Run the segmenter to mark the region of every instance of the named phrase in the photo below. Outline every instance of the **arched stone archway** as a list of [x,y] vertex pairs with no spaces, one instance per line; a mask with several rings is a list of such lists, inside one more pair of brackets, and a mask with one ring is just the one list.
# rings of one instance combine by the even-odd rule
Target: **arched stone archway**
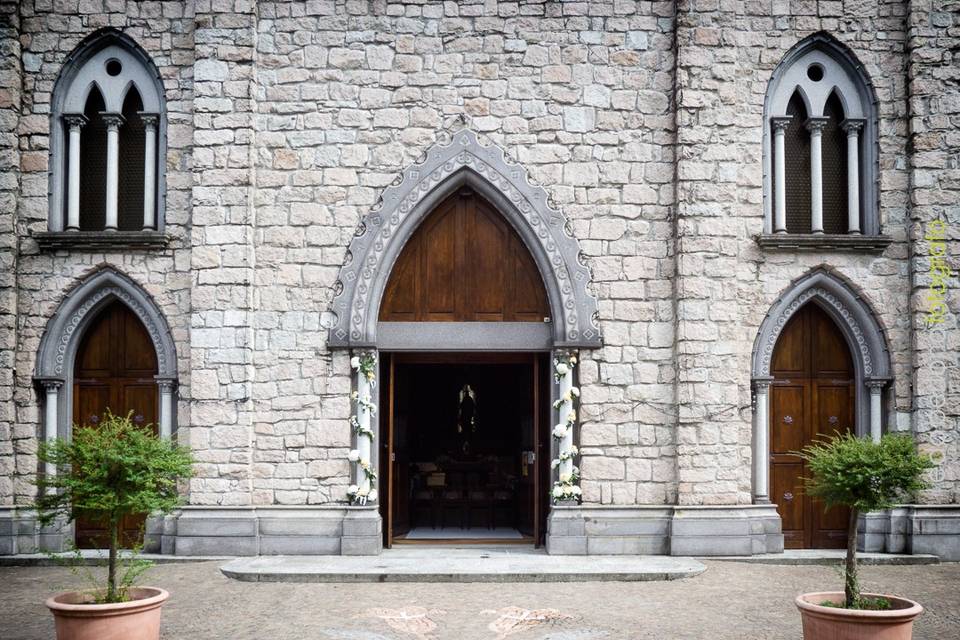
[[790,319],[806,304],[817,304],[827,313],[844,335],[853,358],[855,374],[855,432],[859,435],[869,434],[878,440],[882,431],[882,391],[891,380],[890,355],[883,329],[869,305],[845,280],[826,268],[818,267],[792,282],[774,303],[761,324],[753,349],[751,372],[756,398],[754,415],[753,462],[754,502],[769,503],[768,486],[769,435],[768,430],[768,392],[771,381],[771,363],[779,337]]
[[63,299],[49,321],[41,341],[37,356],[35,380],[45,390],[44,413],[44,433],[47,440],[57,437],[68,437],[71,429],[72,385],[75,358],[84,333],[101,309],[115,300],[125,304],[142,323],[156,352],[158,373],[156,377],[160,392],[159,431],[161,436],[168,437],[172,434],[174,422],[173,392],[177,378],[177,361],[175,344],[168,326],[161,312],[149,294],[130,278],[107,265],[81,280]]
[[537,265],[547,290],[552,320],[551,347],[600,347],[600,334],[596,319],[597,303],[587,288],[590,277],[589,269],[581,262],[579,243],[568,231],[565,216],[549,206],[546,191],[530,183],[526,171],[518,165],[510,163],[501,148],[481,145],[472,131],[460,130],[445,144],[439,144],[427,151],[422,161],[407,168],[398,183],[386,189],[378,206],[364,218],[349,247],[347,260],[340,271],[337,285],[340,289],[330,308],[334,316],[327,343],[333,347],[378,347],[378,312],[390,273],[404,246],[424,219],[438,203],[463,186],[470,186],[494,205],[519,234]]

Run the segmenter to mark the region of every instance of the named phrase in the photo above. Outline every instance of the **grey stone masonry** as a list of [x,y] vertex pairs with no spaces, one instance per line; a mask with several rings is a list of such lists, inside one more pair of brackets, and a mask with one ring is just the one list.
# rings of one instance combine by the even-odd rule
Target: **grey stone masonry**
[[[916,503],[864,518],[864,548],[957,552],[951,537],[960,496],[960,207],[956,162],[960,108],[960,17],[949,0],[643,0],[473,0],[438,2],[415,0],[0,0],[0,554],[69,543],[70,532],[38,531],[31,515],[39,442],[51,432],[45,383],[59,390],[58,434],[71,435],[74,355],[87,327],[77,310],[135,298],[148,327],[164,327],[162,387],[173,436],[196,454],[195,476],[184,485],[184,511],[149,523],[149,545],[173,553],[378,553],[384,532],[378,509],[348,507],[353,442],[350,349],[413,350],[445,338],[465,349],[539,351],[577,347],[576,435],[582,506],[550,508],[548,544],[552,553],[768,553],[782,547],[776,504],[783,496],[760,494],[770,440],[758,397],[769,399],[769,358],[755,371],[756,348],[772,351],[784,325],[803,303],[827,305],[855,353],[857,431],[908,432],[938,461]],[[765,242],[764,108],[771,79],[788,52],[815,43],[853,66],[877,119],[869,118],[870,186],[859,193],[877,195],[877,234],[842,241],[810,235]],[[55,90],[87,48],[120,41],[150,63],[162,88],[161,222],[154,233],[48,232],[63,196],[49,170],[66,164]],[[378,299],[404,243],[436,201],[467,185],[491,201],[530,249],[551,301],[551,319],[516,330],[504,323],[379,323]],[[386,469],[379,469],[379,496],[388,496]],[[124,287],[85,287],[102,279]]]

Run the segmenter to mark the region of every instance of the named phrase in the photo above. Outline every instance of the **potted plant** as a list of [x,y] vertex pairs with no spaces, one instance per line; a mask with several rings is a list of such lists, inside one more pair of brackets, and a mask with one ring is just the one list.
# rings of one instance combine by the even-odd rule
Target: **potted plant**
[[921,475],[934,464],[929,456],[918,453],[911,437],[905,434],[886,434],[877,442],[848,433],[809,445],[798,455],[807,461],[811,477],[806,480],[806,490],[809,495],[821,499],[827,507],[846,506],[850,510],[847,537],[846,559],[843,571],[845,587],[843,592],[822,592],[802,594],[796,598],[796,605],[800,609],[804,640],[855,640],[860,639],[909,640],[912,636],[912,623],[923,611],[919,603],[897,596],[861,592],[857,566],[857,527],[860,514],[892,507],[897,499],[926,487]]
[[40,523],[44,525],[80,517],[102,523],[110,535],[106,578],[90,590],[61,593],[48,599],[46,603],[54,615],[58,640],[89,640],[122,637],[126,640],[155,640],[159,638],[160,608],[169,595],[164,589],[131,585],[151,564],[138,556],[137,550],[120,558],[122,526],[125,517],[154,513],[168,513],[179,504],[178,482],[191,476],[192,457],[189,450],[155,436],[149,426],[135,425],[128,416],[115,416],[108,410],[96,427],[74,427],[71,440],[57,439],[41,445],[39,455],[40,461],[53,464],[58,473],[39,477],[36,506]]

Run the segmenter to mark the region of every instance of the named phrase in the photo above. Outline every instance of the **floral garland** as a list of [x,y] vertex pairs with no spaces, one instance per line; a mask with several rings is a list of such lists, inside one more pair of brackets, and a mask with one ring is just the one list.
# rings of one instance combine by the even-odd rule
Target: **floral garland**
[[579,389],[572,385],[572,373],[577,363],[577,357],[571,354],[554,360],[554,378],[562,389],[566,387],[561,396],[553,405],[565,418],[553,428],[552,435],[558,442],[558,457],[552,461],[551,467],[559,470],[558,480],[554,482],[551,493],[554,503],[565,501],[573,501],[580,502],[582,494],[579,484],[580,472],[575,463],[580,451],[573,443],[573,432],[577,417],[576,408],[580,395]]
[[[365,505],[369,502],[375,502],[379,496],[376,488],[377,474],[370,460],[363,458],[360,448],[350,450],[348,457],[349,461],[357,466],[358,470],[363,474],[365,481],[359,484],[351,484],[347,490],[347,496],[351,504]],[[365,411],[367,415],[375,415],[377,407],[371,400],[370,395],[362,396],[358,391],[352,392],[351,397],[355,404],[356,411],[349,419],[350,424],[357,436],[359,444],[361,439],[366,439],[368,446],[363,447],[368,454],[372,451],[375,434],[369,425],[369,421],[361,422],[360,418],[361,410]],[[352,358],[350,362],[351,368],[367,381],[370,389],[375,388],[376,384],[375,374],[376,368],[376,358],[374,354],[366,353]]]

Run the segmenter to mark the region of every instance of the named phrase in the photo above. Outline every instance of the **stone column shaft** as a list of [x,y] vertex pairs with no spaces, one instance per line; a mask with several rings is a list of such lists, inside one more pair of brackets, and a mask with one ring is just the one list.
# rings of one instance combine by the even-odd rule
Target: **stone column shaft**
[[[44,441],[48,444],[55,440],[58,434],[58,408],[59,390],[62,385],[62,381],[58,380],[45,380],[42,382],[45,392],[44,417]],[[44,473],[48,478],[54,476],[57,471],[52,462],[46,462],[44,468]]]
[[848,120],[843,121],[842,125],[847,134],[847,161],[848,165],[847,176],[848,200],[848,234],[860,235],[860,217],[859,184],[860,169],[859,162],[859,133],[863,126],[863,120]]
[[160,438],[171,438],[173,433],[173,409],[175,381],[167,378],[162,378],[157,380],[160,394],[159,403],[159,417],[158,424]]
[[754,381],[756,390],[755,411],[754,449],[753,454],[754,496],[753,503],[758,504],[770,504],[769,491],[769,395],[770,379],[758,379]]
[[66,230],[79,230],[80,161],[81,128],[87,121],[86,117],[80,114],[72,114],[63,116],[68,126],[68,152],[67,211]]
[[774,222],[773,227],[774,233],[786,234],[786,207],[785,184],[785,131],[793,117],[790,116],[772,118],[772,123],[774,134],[774,186],[775,190],[774,199]]
[[118,180],[119,158],[119,128],[124,121],[123,115],[113,113],[102,113],[103,118],[107,126],[107,155],[105,225],[105,230],[116,230],[118,226]]
[[827,122],[827,118],[811,118],[806,122],[806,127],[810,133],[810,160],[811,182],[811,233],[818,234],[823,234],[822,187],[822,156],[821,145],[822,131]]
[[154,230],[156,223],[155,217],[156,203],[156,166],[157,162],[156,141],[158,118],[156,114],[141,113],[140,115],[145,127],[144,177],[144,211],[143,230]]

